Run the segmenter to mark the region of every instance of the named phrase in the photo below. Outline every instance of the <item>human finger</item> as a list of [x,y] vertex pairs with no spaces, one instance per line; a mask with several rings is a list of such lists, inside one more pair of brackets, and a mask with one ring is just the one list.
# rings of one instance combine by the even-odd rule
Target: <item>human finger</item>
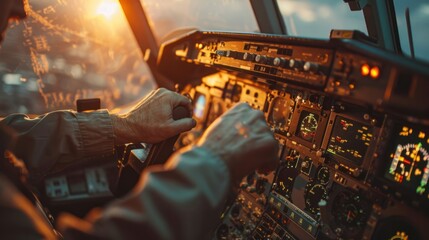
[[175,135],[190,130],[196,126],[196,122],[194,119],[190,118],[181,118],[183,119],[179,119],[172,122],[170,126],[173,133],[172,135]]
[[174,108],[178,106],[183,106],[187,108],[191,113],[192,111],[192,103],[190,99],[180,94],[173,92],[171,92],[170,103],[172,108]]

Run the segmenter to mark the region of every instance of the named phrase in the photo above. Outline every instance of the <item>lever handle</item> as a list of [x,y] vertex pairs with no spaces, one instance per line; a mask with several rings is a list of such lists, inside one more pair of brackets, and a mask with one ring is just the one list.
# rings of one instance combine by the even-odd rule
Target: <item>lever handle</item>
[[[129,154],[124,157],[128,160],[121,164],[120,167],[115,189],[114,191],[117,196],[123,196],[135,186],[143,169],[150,165],[157,164],[164,164],[173,152],[173,148],[176,141],[180,134],[178,134],[159,143],[151,145],[141,144],[133,144],[129,150]],[[172,117],[175,121],[183,118],[191,117],[189,110],[183,106],[178,106],[173,109]]]
[[[177,140],[179,136],[179,134],[163,141],[159,143],[152,145],[150,151],[146,160],[147,164],[147,166],[149,165],[158,164],[164,164],[173,152],[174,150],[174,145]],[[188,109],[186,107],[182,106],[178,106],[173,109],[173,120],[177,120],[190,117],[190,113]]]

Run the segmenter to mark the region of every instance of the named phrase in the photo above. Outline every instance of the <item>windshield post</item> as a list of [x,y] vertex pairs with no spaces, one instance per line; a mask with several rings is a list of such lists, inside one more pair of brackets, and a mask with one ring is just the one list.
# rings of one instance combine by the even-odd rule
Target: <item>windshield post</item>
[[141,50],[145,60],[149,67],[153,76],[159,87],[163,87],[172,90],[174,89],[174,84],[164,76],[160,74],[157,70],[157,66],[156,62],[158,57],[159,46],[157,42],[154,34],[150,26],[149,21],[140,0],[119,0],[128,22],[132,30]]
[[280,12],[279,7],[276,0],[267,0],[263,1],[257,0],[250,0],[251,5],[261,32],[264,33],[279,34],[286,35],[287,33],[286,27],[281,13]]
[[377,44],[382,48],[401,54],[402,52],[401,50],[399,36],[397,27],[396,18],[393,2],[392,0],[344,0],[344,2],[348,3],[351,11],[356,11],[363,10],[363,12],[369,36],[377,40]]

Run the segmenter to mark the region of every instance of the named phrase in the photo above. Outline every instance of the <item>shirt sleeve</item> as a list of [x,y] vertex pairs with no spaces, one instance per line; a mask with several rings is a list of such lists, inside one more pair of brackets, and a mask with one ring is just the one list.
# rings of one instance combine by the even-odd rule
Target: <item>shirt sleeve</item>
[[30,240],[35,239],[57,239],[57,237],[47,221],[37,209],[22,195],[8,179],[5,175],[0,174],[0,233],[1,239],[26,239]]
[[50,171],[55,170],[67,165],[90,160],[91,158],[112,155],[114,146],[114,135],[112,123],[107,109],[89,112],[61,111],[57,111],[42,115],[35,118],[30,118],[23,114],[12,114],[1,120],[1,123],[7,125],[16,131],[17,135],[17,141],[13,152],[20,158],[24,159],[32,180],[39,180]]
[[139,182],[132,193],[110,205],[104,211],[94,211],[84,220],[68,215],[61,216],[59,220],[59,228],[63,233],[66,239],[84,239],[88,238],[103,239],[184,239],[189,240],[196,239],[200,240],[208,238],[220,220],[221,213],[224,209],[226,201],[231,192],[230,175],[228,168],[223,161],[203,148],[193,148],[192,150],[173,156],[164,167],[149,168],[143,173]]

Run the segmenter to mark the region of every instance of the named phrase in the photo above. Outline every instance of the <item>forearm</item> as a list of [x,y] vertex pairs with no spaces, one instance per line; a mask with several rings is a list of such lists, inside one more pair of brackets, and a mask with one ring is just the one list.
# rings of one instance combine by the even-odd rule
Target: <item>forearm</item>
[[89,236],[113,239],[139,239],[143,236],[147,239],[206,239],[218,222],[231,188],[229,171],[223,161],[202,148],[197,148],[171,158],[165,167],[153,168],[143,174],[138,184],[131,194],[111,205],[95,219],[88,219],[84,223],[80,220],[66,216],[60,219],[60,224],[65,232],[66,236],[75,239]]
[[38,180],[50,171],[59,167],[88,160],[88,159],[113,154],[114,138],[112,122],[108,113],[105,109],[88,113],[79,113],[72,111],[59,111],[53,112],[31,119],[22,114],[14,114],[9,116],[2,120],[2,124],[7,125],[16,131],[18,136],[14,151],[16,155],[24,160],[32,178]]
[[[140,141],[137,138],[133,137],[135,135],[134,131],[135,130],[130,128],[129,124],[126,123],[126,120],[125,116],[113,114],[109,116],[111,118],[114,131],[115,139],[115,144],[118,145],[122,145],[127,143],[138,142]],[[141,136],[144,133],[140,133]]]

